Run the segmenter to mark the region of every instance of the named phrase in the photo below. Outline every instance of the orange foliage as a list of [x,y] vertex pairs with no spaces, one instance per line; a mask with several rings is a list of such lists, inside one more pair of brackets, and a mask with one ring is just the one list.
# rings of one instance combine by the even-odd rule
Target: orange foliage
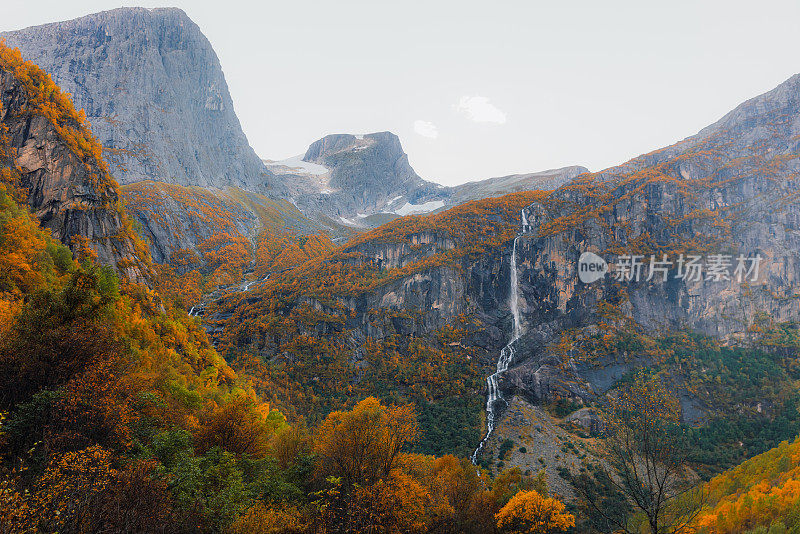
[[575,519],[573,515],[565,512],[564,504],[552,498],[545,498],[535,491],[520,491],[501,509],[496,516],[498,528],[502,531],[511,534],[546,534],[566,531],[568,529],[575,526]]
[[381,405],[377,399],[370,397],[358,403],[352,411],[348,412],[335,411],[328,415],[317,434],[316,450],[327,466],[334,474],[342,476],[346,486],[359,485],[371,485],[384,478],[395,468],[401,449],[413,440],[417,432],[416,422],[411,406],[403,406],[387,408]]
[[48,118],[55,127],[58,134],[75,154],[79,156],[86,166],[87,170],[92,171],[95,164],[101,172],[93,175],[94,185],[116,188],[116,184],[108,174],[108,169],[102,157],[102,147],[92,135],[83,110],[75,111],[69,93],[63,93],[48,74],[29,61],[24,61],[18,49],[12,49],[6,46],[4,41],[0,40],[0,69],[11,72],[17,80],[25,86],[31,110],[25,110]]
[[793,443],[783,442],[777,447],[745,462],[739,466],[715,477],[705,485],[708,493],[707,505],[698,517],[694,525],[699,533],[730,534],[751,530],[761,526],[766,527],[782,521],[779,531],[794,530],[800,526],[800,440]]

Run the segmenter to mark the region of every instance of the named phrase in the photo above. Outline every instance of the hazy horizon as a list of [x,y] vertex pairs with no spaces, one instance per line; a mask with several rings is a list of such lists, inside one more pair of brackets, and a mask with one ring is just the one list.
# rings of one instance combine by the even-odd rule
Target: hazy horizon
[[[221,12],[212,1],[181,2],[123,2],[127,6],[180,7],[201,27],[219,56],[240,121],[251,145],[262,158],[278,160],[303,153],[311,142],[331,133],[366,133],[388,130],[398,135],[414,169],[425,179],[450,185],[493,177],[580,164],[597,171],[692,135],[746,100],[769,90],[799,71],[792,39],[800,25],[800,5],[771,1],[756,13],[745,2],[680,2],[656,6],[632,2],[551,4],[514,1],[491,7],[461,2],[408,2],[395,6],[364,2],[322,3],[266,3],[254,6],[229,1]],[[69,19],[121,6],[117,3],[95,0],[67,4],[46,0],[35,4],[13,0],[0,32]]]

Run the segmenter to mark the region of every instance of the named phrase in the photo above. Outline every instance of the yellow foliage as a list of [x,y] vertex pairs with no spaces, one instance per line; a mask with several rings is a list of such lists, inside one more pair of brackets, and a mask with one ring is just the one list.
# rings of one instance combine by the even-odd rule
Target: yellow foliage
[[520,491],[496,514],[497,526],[501,531],[513,534],[545,534],[564,531],[571,527],[575,526],[575,519],[573,515],[565,512],[564,504],[553,498],[544,498],[535,490],[529,491]]

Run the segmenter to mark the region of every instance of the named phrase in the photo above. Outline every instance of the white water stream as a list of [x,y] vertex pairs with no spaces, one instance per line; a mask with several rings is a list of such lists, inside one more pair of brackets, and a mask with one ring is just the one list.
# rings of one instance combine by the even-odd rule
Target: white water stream
[[[488,392],[486,405],[487,421],[487,433],[471,456],[472,463],[476,463],[478,456],[491,436],[495,427],[497,414],[494,405],[499,401],[507,403],[498,387],[498,380],[508,368],[514,357],[515,351],[514,344],[522,336],[519,306],[519,290],[516,249],[519,236],[514,239],[510,264],[510,307],[513,318],[513,334],[511,340],[500,352],[495,373],[487,377]],[[523,234],[527,229],[527,222],[524,210],[521,212]]]

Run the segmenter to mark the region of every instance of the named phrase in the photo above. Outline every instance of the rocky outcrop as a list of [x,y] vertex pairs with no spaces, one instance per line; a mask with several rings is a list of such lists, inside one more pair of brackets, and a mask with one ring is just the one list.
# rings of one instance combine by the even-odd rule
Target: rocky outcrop
[[[75,251],[84,243],[96,252],[101,263],[116,266],[131,279],[140,279],[142,274],[132,238],[125,227],[115,182],[110,178],[101,161],[89,156],[77,154],[50,118],[35,112],[26,87],[10,72],[0,68],[0,130],[4,130],[3,143],[15,172],[20,176],[17,184],[23,191],[32,213],[39,219],[41,226],[50,230],[54,236]],[[59,125],[62,129],[69,127],[79,130],[82,126],[70,123]]]
[[120,8],[75,19],[0,34],[7,44],[20,49],[25,59],[32,61],[51,74],[58,85],[71,94],[76,108],[85,110],[95,135],[105,148],[112,174],[123,184],[148,179],[187,185],[217,186],[234,185],[261,190],[272,188],[271,175],[253,151],[241,129],[217,56],[201,30],[179,9]]

